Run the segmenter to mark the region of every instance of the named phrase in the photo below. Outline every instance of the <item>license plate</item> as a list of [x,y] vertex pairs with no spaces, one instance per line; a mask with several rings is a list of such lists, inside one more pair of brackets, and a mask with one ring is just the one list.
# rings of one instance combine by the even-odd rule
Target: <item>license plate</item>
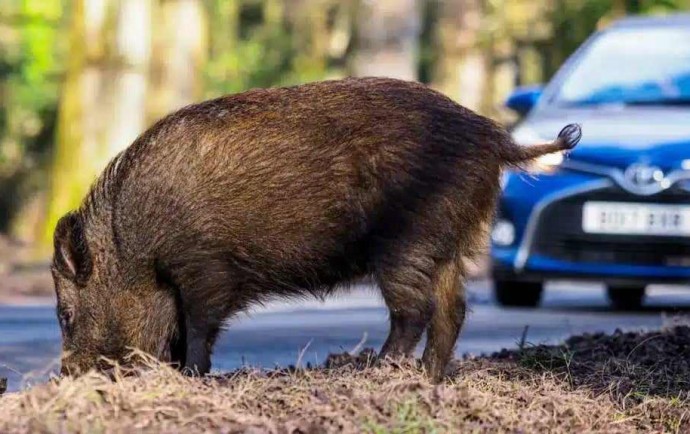
[[649,204],[618,202],[585,202],[583,209],[583,217],[582,226],[584,231],[588,233],[634,235],[675,236],[685,236],[690,235],[690,206],[682,205]]

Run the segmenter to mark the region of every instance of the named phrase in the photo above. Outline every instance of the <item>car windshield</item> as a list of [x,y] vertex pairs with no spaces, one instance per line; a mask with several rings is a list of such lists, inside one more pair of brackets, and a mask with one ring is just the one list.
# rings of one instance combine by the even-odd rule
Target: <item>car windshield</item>
[[551,101],[559,105],[579,105],[616,103],[627,104],[690,104],[690,28],[680,27],[657,27],[655,28],[632,28],[612,30],[602,34],[588,47],[561,85],[560,89]]

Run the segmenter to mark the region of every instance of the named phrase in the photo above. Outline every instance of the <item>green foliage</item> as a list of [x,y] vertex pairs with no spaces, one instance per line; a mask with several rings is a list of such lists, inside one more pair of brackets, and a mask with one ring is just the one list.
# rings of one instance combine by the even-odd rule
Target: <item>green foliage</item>
[[229,46],[227,51],[213,53],[206,67],[208,94],[213,95],[238,92],[254,87],[265,87],[280,84],[290,69],[290,59],[292,52],[289,36],[286,29],[281,23],[272,26],[264,25],[259,3],[254,2],[249,4],[243,4],[239,11],[239,27],[227,29],[235,34],[218,35],[229,40]]
[[554,72],[563,61],[593,32],[603,23],[610,20],[626,14],[660,14],[676,12],[690,9],[690,0],[556,0],[554,8],[548,17],[554,27],[551,49],[551,61],[549,67],[548,75]]
[[34,146],[44,148],[46,144],[31,143],[41,135],[43,129],[51,126],[57,102],[60,73],[60,68],[55,41],[59,33],[59,26],[62,10],[61,0],[17,0],[5,4],[0,9],[0,24],[10,37],[0,39],[0,82],[3,88],[3,96],[0,105],[2,123],[0,123],[0,139],[4,146],[0,150],[0,164],[9,160],[18,152],[22,154],[27,147]]
[[31,169],[41,164],[52,143],[61,74],[60,50],[57,43],[63,11],[63,0],[4,0],[0,6],[0,197],[0,230],[5,229],[11,216],[8,210],[19,198],[20,190],[31,188],[40,172]]
[[[251,88],[287,85],[345,75],[348,61],[355,46],[351,41],[356,22],[356,7],[360,0],[203,0],[208,14],[210,50],[204,73],[205,97],[238,92]],[[66,101],[79,95],[61,95],[67,88],[64,84],[68,38],[65,23],[71,18],[73,0],[0,0],[0,232],[6,231],[11,217],[31,191],[45,187],[47,177],[43,167],[53,148],[58,100]],[[690,9],[690,0],[482,0],[484,24],[480,36],[480,44],[490,60],[489,74],[494,74],[498,65],[519,58],[531,65],[529,74],[522,74],[521,78],[533,81],[548,79],[558,67],[591,33],[611,20],[626,14],[660,14]],[[420,0],[423,22],[418,63],[419,79],[425,83],[433,80],[431,72],[442,53],[434,36],[442,2],[454,0]],[[498,88],[492,75],[488,92],[502,97],[505,87]],[[530,53],[527,59],[517,51]]]
[[436,48],[435,31],[436,23],[441,12],[440,4],[438,0],[431,0],[424,2],[421,12],[421,22],[422,26],[420,35],[419,54],[418,76],[420,81],[424,83],[428,83],[432,81],[433,69],[438,59],[439,54]]
[[[299,13],[287,10],[291,3],[278,0],[207,0],[207,6],[212,19],[211,54],[206,69],[207,95],[212,96],[239,92],[251,88],[287,85],[322,79],[332,72],[334,59],[320,59],[319,54],[327,57],[326,53],[304,54],[311,49],[304,43],[314,43],[313,37],[324,37],[328,35],[314,34],[313,22],[299,23],[295,17]],[[326,0],[315,0],[312,4],[331,12],[338,2]],[[310,34],[305,42],[304,33]]]

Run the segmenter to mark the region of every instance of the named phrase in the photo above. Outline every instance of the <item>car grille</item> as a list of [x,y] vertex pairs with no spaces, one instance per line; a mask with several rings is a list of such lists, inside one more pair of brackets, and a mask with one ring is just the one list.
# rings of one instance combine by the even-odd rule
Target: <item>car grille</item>
[[567,198],[549,205],[541,214],[533,245],[533,253],[571,262],[661,266],[690,266],[690,237],[671,237],[589,234],[582,231],[582,212],[584,201],[607,201],[645,203],[690,203],[690,192],[679,190],[670,190],[650,197],[636,196],[618,189],[608,189]]

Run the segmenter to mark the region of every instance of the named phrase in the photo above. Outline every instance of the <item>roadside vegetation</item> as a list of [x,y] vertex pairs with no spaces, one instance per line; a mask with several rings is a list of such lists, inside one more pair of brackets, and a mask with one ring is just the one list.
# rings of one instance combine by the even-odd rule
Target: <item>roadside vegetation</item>
[[355,356],[347,354],[331,355],[322,367],[265,371],[246,369],[201,380],[184,377],[168,367],[149,362],[150,368],[136,372],[115,371],[116,382],[97,374],[51,382],[0,398],[0,432],[269,432],[274,433],[361,432],[582,432],[620,433],[639,432],[687,432],[690,428],[690,405],[689,394],[690,328],[677,325],[657,332],[575,336],[558,346],[533,346],[523,343],[519,349],[456,362],[446,382],[432,386],[412,362],[387,363],[374,367],[372,350],[365,350]]
[[58,217],[77,206],[104,164],[158,118],[189,103],[258,87],[279,86],[347,76],[381,75],[425,82],[476,111],[509,124],[516,116],[500,106],[516,84],[546,83],[560,65],[592,32],[625,15],[673,13],[690,10],[690,0],[325,0],[303,1],[265,0],[145,0],[3,0],[0,4],[0,233],[31,243],[37,256],[49,256],[53,230]]

